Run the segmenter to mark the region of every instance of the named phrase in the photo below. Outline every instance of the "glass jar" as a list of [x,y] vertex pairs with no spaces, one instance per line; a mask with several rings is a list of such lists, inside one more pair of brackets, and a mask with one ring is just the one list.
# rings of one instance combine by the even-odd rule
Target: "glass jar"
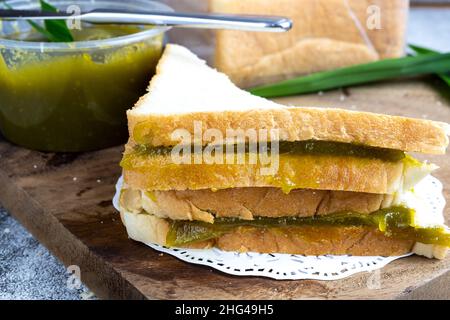
[[[124,143],[128,137],[126,118],[126,110],[132,107],[145,92],[162,52],[164,33],[170,28],[162,27],[136,26],[106,26],[82,24],[82,30],[73,30],[76,42],[62,43],[37,41],[33,38],[36,34],[27,22],[3,22],[0,31],[0,129],[4,136],[12,142],[25,147],[42,151],[65,152],[74,152],[95,150]],[[150,10],[171,11],[170,7],[150,0],[112,1],[85,0],[87,1],[48,1],[63,12],[71,5],[77,5],[84,11],[100,8],[122,10]],[[39,9],[39,1],[20,0],[7,2],[15,9]]]

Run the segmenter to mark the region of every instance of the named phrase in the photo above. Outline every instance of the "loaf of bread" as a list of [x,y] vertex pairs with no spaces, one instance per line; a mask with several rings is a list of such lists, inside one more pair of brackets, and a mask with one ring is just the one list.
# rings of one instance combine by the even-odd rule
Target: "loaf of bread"
[[275,15],[290,17],[294,23],[293,29],[287,33],[279,34],[222,30],[217,32],[215,59],[216,67],[228,75],[239,87],[250,87],[285,79],[300,75],[383,59],[402,56],[404,49],[404,42],[409,0],[294,0],[210,0],[210,11],[219,13],[258,14]]

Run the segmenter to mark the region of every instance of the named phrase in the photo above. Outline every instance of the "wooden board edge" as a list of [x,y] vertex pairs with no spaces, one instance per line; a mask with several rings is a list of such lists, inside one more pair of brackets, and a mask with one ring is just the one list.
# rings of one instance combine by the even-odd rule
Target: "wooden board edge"
[[[102,299],[120,299],[143,300],[148,298],[125,279],[111,266],[101,258],[92,253],[87,246],[66,229],[58,220],[56,217],[42,209],[24,190],[14,185],[9,177],[4,172],[0,171],[0,180],[4,184],[0,190],[0,198],[3,199],[1,205],[16,219],[42,244],[66,266],[75,265],[79,266],[81,271],[81,280],[96,296]],[[45,233],[50,233],[55,236],[50,238],[44,236]],[[25,207],[24,202],[31,203],[31,207]],[[72,253],[70,255],[66,254],[68,250]],[[35,222],[39,219],[40,223]],[[89,270],[84,273],[83,270]]]
[[407,288],[401,295],[396,298],[398,300],[450,300],[450,291],[449,287],[450,279],[450,271],[447,271],[435,278],[427,282],[420,286],[409,289]]

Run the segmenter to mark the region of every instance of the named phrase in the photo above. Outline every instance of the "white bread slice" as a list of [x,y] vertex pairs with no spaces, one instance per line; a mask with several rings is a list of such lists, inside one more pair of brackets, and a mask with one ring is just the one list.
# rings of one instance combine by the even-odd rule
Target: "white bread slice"
[[136,143],[157,146],[171,146],[178,143],[170,137],[176,129],[184,129],[194,135],[194,121],[200,121],[203,129],[217,129],[226,136],[226,129],[280,129],[280,139],[288,141],[300,141],[313,139],[351,143],[416,152],[439,154],[445,153],[448,142],[449,125],[441,122],[337,109],[329,109],[283,106],[262,98],[254,96],[238,88],[223,74],[209,67],[205,63],[184,47],[168,44],[157,67],[157,72],[150,84],[147,94],[142,97],[133,109],[127,112],[130,136]]

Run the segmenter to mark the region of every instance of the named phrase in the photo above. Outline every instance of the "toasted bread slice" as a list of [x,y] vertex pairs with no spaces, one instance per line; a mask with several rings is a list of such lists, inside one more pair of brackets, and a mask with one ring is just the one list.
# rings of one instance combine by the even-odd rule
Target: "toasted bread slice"
[[213,191],[209,190],[163,191],[155,191],[137,190],[125,187],[121,190],[120,205],[128,211],[138,213],[143,210],[162,218],[168,218],[172,220],[195,220],[213,223],[216,218],[238,218],[246,220],[252,220],[256,217],[278,218],[283,217],[308,217],[326,215],[343,212],[354,212],[362,214],[369,214],[383,208],[390,207],[394,197],[389,195],[336,191],[314,190],[294,190],[287,195],[277,188],[236,188]]
[[344,110],[301,107],[287,107],[253,95],[236,87],[226,76],[209,67],[186,48],[176,45],[168,45],[157,67],[157,73],[151,81],[147,94],[142,97],[133,109],[127,112],[130,137],[138,144],[154,146],[173,146],[179,142],[172,139],[173,132],[178,129],[184,129],[194,136],[194,121],[200,122],[203,130],[212,129],[219,130],[225,138],[227,129],[257,130],[262,129],[279,129],[280,140],[293,141],[301,141],[313,139],[357,144],[415,152],[435,154],[444,154],[448,143],[449,125],[441,122]]
[[[352,227],[321,226],[304,226],[300,232],[291,232],[288,227],[285,231],[275,228],[259,229],[246,227],[237,229],[215,239],[191,244],[184,247],[200,249],[214,247],[228,251],[301,254],[306,255],[322,255],[326,254],[337,255],[346,254],[364,256],[389,256],[400,255],[412,252],[432,258],[444,259],[448,250],[444,247],[433,245],[425,245],[409,240],[403,240],[386,237],[376,228],[356,226]],[[131,239],[148,244],[153,243],[166,246],[166,238],[170,228],[169,221],[150,214],[131,213],[122,209],[121,218]]]

